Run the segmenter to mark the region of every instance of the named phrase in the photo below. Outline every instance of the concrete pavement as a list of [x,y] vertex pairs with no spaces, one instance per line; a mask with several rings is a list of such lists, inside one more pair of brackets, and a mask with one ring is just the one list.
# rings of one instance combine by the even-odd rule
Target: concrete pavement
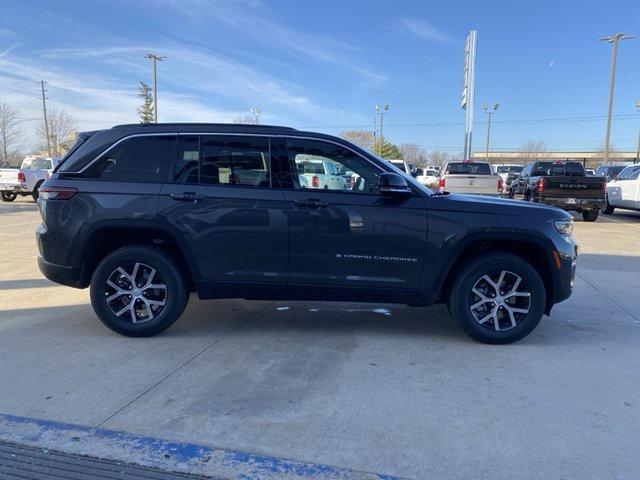
[[443,307],[411,308],[406,306],[308,302],[191,301],[182,319],[162,336],[135,340],[111,333],[95,317],[88,302],[88,292],[54,285],[41,277],[35,263],[36,249],[33,231],[39,220],[33,203],[18,201],[0,205],[0,245],[0,413],[40,418],[272,456],[410,478],[635,478],[640,470],[637,448],[640,443],[640,306],[640,213],[617,213],[594,224],[576,222],[576,234],[582,246],[575,295],[557,307],[526,340],[511,346],[486,346],[471,341],[454,324]]

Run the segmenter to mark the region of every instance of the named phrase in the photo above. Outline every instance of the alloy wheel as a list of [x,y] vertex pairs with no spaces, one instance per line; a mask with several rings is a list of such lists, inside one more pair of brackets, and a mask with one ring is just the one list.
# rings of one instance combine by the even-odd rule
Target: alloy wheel
[[489,274],[485,274],[475,282],[469,297],[469,308],[475,320],[484,327],[496,331],[508,330],[516,327],[529,312],[531,307],[531,294],[520,276],[510,271],[502,270]]
[[109,276],[106,282],[105,297],[106,302],[112,313],[117,317],[132,323],[145,323],[158,317],[166,305],[167,295],[167,286],[155,269],[145,264],[137,262],[129,265],[118,266]]

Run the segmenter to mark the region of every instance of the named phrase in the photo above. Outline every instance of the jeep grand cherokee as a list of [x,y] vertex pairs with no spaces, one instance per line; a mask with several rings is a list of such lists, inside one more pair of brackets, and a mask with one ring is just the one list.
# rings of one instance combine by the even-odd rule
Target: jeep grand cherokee
[[[523,338],[535,328],[544,313],[571,294],[577,253],[571,215],[549,206],[429,190],[384,160],[340,138],[282,127],[210,124],[159,124],[151,125],[124,125],[84,134],[40,190],[38,204],[43,222],[37,229],[40,269],[48,279],[77,288],[90,288],[92,306],[102,322],[116,332],[131,336],[150,336],[165,330],[181,316],[191,290],[203,298],[291,299],[401,303],[418,306],[447,302],[451,314],[469,335],[486,343],[508,343]],[[312,188],[301,177],[299,165],[306,161],[330,162],[337,172],[352,172],[350,182],[326,182],[323,188]]]

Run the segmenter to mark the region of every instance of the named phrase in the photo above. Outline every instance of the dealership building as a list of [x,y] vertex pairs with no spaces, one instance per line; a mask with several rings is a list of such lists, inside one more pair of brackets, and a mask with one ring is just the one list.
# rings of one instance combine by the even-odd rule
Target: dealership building
[[[582,163],[587,168],[596,168],[603,163],[603,151],[549,152],[531,154],[520,151],[488,151],[488,160],[493,164],[522,164],[537,160],[570,161],[577,161]],[[638,161],[637,152],[625,151],[615,151],[609,153],[609,159],[610,163],[621,162],[631,162]],[[486,152],[479,152],[477,151],[472,153],[472,159],[480,161],[487,159]]]

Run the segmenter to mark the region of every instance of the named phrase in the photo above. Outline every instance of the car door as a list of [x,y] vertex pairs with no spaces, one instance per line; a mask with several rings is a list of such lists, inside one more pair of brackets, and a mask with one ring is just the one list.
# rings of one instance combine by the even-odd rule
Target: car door
[[275,288],[286,287],[287,253],[287,225],[283,210],[285,204],[282,191],[271,187],[270,139],[266,136],[201,134],[203,135],[180,135],[177,157],[167,184],[163,187],[159,202],[159,222],[179,235],[185,243],[182,247],[191,253],[191,260],[197,271],[196,283],[203,298],[225,290],[238,290],[238,295],[251,296],[267,291],[260,288]]
[[621,194],[621,206],[632,208],[638,208],[638,186],[639,182],[638,178],[640,173],[640,166],[630,166],[624,177],[620,182]]
[[[424,199],[417,194],[405,197],[385,197],[377,191],[378,178],[383,169],[362,155],[337,143],[323,140],[298,138],[281,138],[282,163],[291,170],[290,183],[284,191],[287,208],[286,212],[289,229],[289,278],[290,292],[303,291],[305,297],[314,296],[311,286],[317,287],[337,298],[344,294],[350,298],[359,293],[370,296],[414,295],[418,288],[425,257],[427,234],[427,213]],[[338,189],[313,189],[298,181],[299,164],[310,158],[319,159],[333,164],[337,170],[344,169],[353,172],[354,182],[343,182]]]

